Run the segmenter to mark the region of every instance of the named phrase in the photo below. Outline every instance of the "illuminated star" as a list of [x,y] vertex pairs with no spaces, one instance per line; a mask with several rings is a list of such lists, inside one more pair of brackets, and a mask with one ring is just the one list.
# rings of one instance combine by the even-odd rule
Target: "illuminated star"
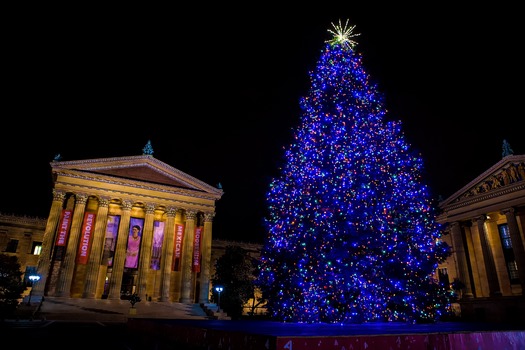
[[358,33],[352,33],[356,25],[348,27],[348,19],[343,27],[340,19],[338,25],[332,24],[334,30],[328,29],[328,30],[333,36],[332,40],[325,41],[328,43],[333,44],[331,45],[339,44],[345,48],[353,49],[358,43],[350,38],[352,38],[361,35]]

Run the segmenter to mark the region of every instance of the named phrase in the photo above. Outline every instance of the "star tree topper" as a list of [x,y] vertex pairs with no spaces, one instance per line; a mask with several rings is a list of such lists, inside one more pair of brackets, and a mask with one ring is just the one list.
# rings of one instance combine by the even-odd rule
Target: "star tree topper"
[[332,40],[325,41],[333,45],[340,44],[344,48],[349,49],[353,49],[358,43],[350,38],[352,38],[360,35],[360,33],[352,33],[356,26],[348,26],[349,21],[347,18],[345,25],[343,26],[340,19],[338,25],[332,24],[334,30],[328,29],[328,30],[333,36]]

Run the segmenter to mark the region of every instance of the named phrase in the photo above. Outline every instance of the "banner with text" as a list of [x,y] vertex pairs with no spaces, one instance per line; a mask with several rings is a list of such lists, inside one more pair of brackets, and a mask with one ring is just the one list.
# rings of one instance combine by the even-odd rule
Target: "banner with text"
[[174,245],[173,264],[173,271],[180,271],[181,267],[182,251],[183,244],[184,230],[184,225],[178,224],[176,224],[175,229]]
[[95,224],[96,214],[87,211],[84,215],[84,219],[81,232],[81,237],[78,249],[77,258],[77,264],[87,264],[91,247],[91,243]]
[[195,227],[195,232],[193,246],[192,270],[194,272],[200,272],[200,265],[201,249],[200,249],[202,237],[203,227]]
[[64,209],[61,214],[59,227],[59,231],[56,240],[56,246],[64,246],[66,245],[69,232],[71,226],[71,222],[72,212],[73,211]]

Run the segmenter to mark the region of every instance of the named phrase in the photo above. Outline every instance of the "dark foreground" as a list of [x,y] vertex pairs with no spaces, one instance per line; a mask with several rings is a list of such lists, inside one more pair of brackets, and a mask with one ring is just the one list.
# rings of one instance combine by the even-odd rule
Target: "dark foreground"
[[126,323],[114,322],[72,321],[43,321],[39,320],[35,321],[24,320],[7,324],[0,324],[0,332],[2,340],[0,348],[5,349],[14,349],[19,350],[23,349],[84,350],[111,349],[115,350],[126,349],[140,349],[140,347],[133,347],[130,341],[128,328]]
[[71,321],[22,321],[2,325],[0,329],[2,336],[2,344],[9,344],[11,349],[24,349],[47,348],[56,350],[67,349],[86,349],[95,350],[112,349],[147,350],[178,349],[211,350],[215,349],[242,350],[301,350],[305,349],[328,350],[387,350],[392,349],[431,350],[474,350],[487,349],[512,350],[525,349],[525,325],[514,325],[479,323],[446,322],[433,324],[412,325],[400,323],[376,323],[357,325],[330,325],[288,324],[260,321],[184,320],[130,318],[126,323],[116,322]]
[[467,350],[496,349],[500,350],[525,349],[525,325],[513,325],[477,323],[446,322],[433,324],[375,323],[352,325],[287,324],[263,321],[177,320],[161,320],[133,319],[128,321],[128,328],[136,337],[135,344],[139,344],[144,349],[175,349],[174,345],[192,344],[186,349],[273,350],[375,350],[403,349],[420,350]]

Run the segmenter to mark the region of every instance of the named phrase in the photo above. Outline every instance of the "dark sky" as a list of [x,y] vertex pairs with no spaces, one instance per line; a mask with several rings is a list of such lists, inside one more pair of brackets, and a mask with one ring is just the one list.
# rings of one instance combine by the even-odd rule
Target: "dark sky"
[[309,89],[308,72],[315,68],[332,22],[349,19],[359,33],[357,50],[362,53],[365,68],[386,98],[389,120],[401,120],[407,141],[420,152],[425,163],[425,180],[435,195],[449,196],[501,159],[503,138],[508,141],[516,154],[525,154],[523,39],[521,9],[493,4],[485,9],[429,4],[427,8],[399,5],[386,7],[380,3],[356,6],[343,1],[344,6],[331,4],[318,8],[283,9],[263,3],[251,3],[252,8],[197,4],[198,9],[150,8],[23,8],[4,11],[7,23],[2,48],[3,122],[1,144],[4,156],[0,213],[47,217],[51,202],[51,177],[49,163],[58,152],[66,160],[72,160],[139,155],[149,139],[153,143],[154,157],[211,185],[222,184],[225,194],[218,202],[213,238],[257,242],[264,240],[262,221],[268,184],[277,171],[283,152],[300,117],[299,100]]

